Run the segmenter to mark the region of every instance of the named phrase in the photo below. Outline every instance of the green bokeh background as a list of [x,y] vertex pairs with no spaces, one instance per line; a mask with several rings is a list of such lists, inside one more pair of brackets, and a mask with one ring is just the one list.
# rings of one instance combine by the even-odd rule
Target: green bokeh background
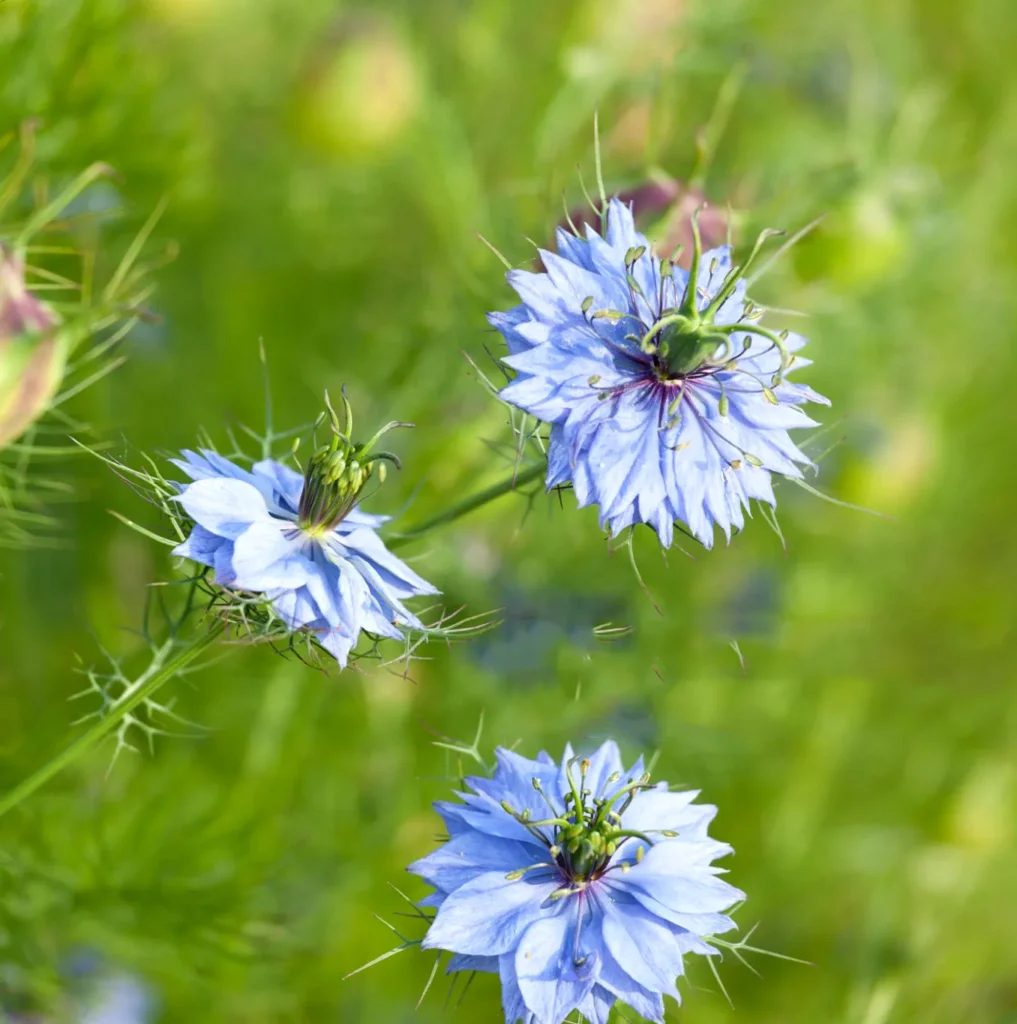
[[[115,254],[164,195],[170,200],[151,249],[176,241],[180,256],[158,274],[160,325],[134,332],[128,365],[78,399],[73,411],[122,448],[168,451],[263,416],[257,341],[267,344],[278,425],[292,427],[316,416],[322,390],[347,384],[365,432],[392,417],[418,424],[394,442],[406,464],[370,507],[421,518],[504,472],[485,442],[507,439],[506,413],[486,395],[463,356],[499,349],[483,313],[512,303],[498,263],[477,232],[522,266],[560,215],[562,189],[578,199],[577,162],[592,180],[592,114],[599,104],[608,189],[631,187],[653,166],[687,177],[723,84],[740,65],[744,81],[708,170],[707,195],[738,210],[741,243],[764,224],[796,228],[825,212],[824,225],[756,286],[763,301],[805,312],[815,366],[802,376],[832,399],[838,446],[823,462],[819,482],[833,496],[887,512],[886,520],[844,510],[786,486],[779,491],[787,552],[759,517],[728,547],[662,557],[648,530],[634,547],[660,615],[640,589],[624,552],[609,553],[593,511],[512,496],[405,550],[455,607],[505,610],[502,630],[466,646],[432,648],[407,679],[378,669],[321,674],[259,648],[238,649],[172,689],[179,712],[209,730],[109,764],[109,748],[86,759],[0,822],[0,1006],[69,1018],[67,960],[84,948],[147,981],[163,1021],[499,1021],[497,981],[479,976],[460,1007],[445,1006],[442,979],[414,1013],[433,961],[412,950],[345,982],[342,975],[395,944],[375,918],[404,910],[389,883],[424,894],[403,866],[431,848],[438,824],[428,805],[448,791],[457,766],[432,744],[435,732],[468,740],[484,712],[483,749],[514,744],[527,753],[616,736],[629,756],[658,750],[657,776],[698,789],[721,809],[713,832],[736,847],[729,878],[751,896],[738,915],[759,946],[811,961],[812,967],[755,957],[759,978],[728,957],[721,969],[733,1009],[702,964],[692,964],[674,1020],[949,1024],[1017,1021],[1017,858],[1014,854],[1017,716],[1011,635],[1017,601],[1012,523],[1017,245],[1013,168],[1017,152],[1017,16],[1009,0],[711,0],[409,0],[356,7],[322,0],[10,0],[0,7],[2,127],[41,116],[39,173],[66,177],[94,159],[113,164],[125,215],[106,235]],[[157,527],[148,509],[96,461],[83,457],[45,467],[74,486],[78,501],[64,508],[63,547],[0,554],[0,783],[9,788],[70,741],[77,662],[100,662],[99,642],[136,668],[145,587],[174,573],[164,551],[115,521],[109,507]],[[634,627],[623,642],[596,642],[591,627],[606,620]]]

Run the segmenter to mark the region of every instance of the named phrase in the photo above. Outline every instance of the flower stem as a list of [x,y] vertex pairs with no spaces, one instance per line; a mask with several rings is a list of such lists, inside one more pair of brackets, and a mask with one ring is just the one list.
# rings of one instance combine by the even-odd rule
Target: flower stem
[[545,460],[522,466],[510,476],[419,523],[406,532],[389,535],[386,539],[387,546],[391,548],[402,545],[427,533],[434,529],[452,522],[500,497],[513,491],[543,476],[548,468]]
[[179,673],[217,640],[224,630],[223,622],[215,622],[206,633],[174,654],[174,649],[179,646],[175,637],[171,637],[155,649],[148,667],[133,681],[99,721],[67,748],[14,788],[0,798],[0,817],[16,807],[54,777],[93,748],[116,728],[139,704],[148,699],[168,680]]

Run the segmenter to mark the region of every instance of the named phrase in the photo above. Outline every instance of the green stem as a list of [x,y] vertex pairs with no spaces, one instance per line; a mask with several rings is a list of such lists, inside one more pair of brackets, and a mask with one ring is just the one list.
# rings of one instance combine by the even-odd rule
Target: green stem
[[546,461],[529,464],[521,467],[509,477],[423,521],[404,533],[389,535],[386,539],[387,547],[392,548],[397,547],[421,536],[436,528],[452,522],[498,498],[515,490],[546,474],[547,466]]
[[21,803],[54,777],[92,749],[114,729],[136,707],[155,693],[164,683],[184,669],[219,638],[225,627],[218,621],[200,638],[171,657],[176,641],[172,637],[156,649],[149,665],[131,684],[105,715],[94,726],[58,755],[0,799],[0,817]]

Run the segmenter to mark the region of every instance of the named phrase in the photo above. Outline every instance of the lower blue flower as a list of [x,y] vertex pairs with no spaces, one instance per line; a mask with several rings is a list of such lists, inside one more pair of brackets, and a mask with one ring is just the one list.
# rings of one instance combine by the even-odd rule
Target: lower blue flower
[[216,584],[239,591],[262,594],[288,629],[310,631],[344,668],[361,631],[381,637],[403,639],[405,629],[424,629],[420,620],[403,606],[406,599],[439,592],[386,549],[376,530],[388,517],[365,514],[355,504],[341,509],[341,518],[310,519],[305,513],[308,479],[272,459],[258,462],[248,471],[212,451],[186,452],[173,463],[191,478],[192,483],[183,486],[177,499],[195,524],[188,538],[173,551],[213,570]]
[[733,851],[727,845],[710,839],[706,830],[717,808],[693,803],[696,792],[670,792],[665,783],[651,785],[641,760],[625,771],[615,742],[607,742],[588,759],[576,758],[568,747],[560,765],[543,752],[535,761],[499,749],[493,778],[469,778],[460,803],[436,803],[451,838],[440,848],[409,867],[437,890],[420,904],[438,909],[422,946],[453,953],[448,971],[479,971],[499,974],[506,1024],[559,1024],[576,1009],[592,1024],[605,1024],[615,1002],[622,1002],[650,1021],[663,1021],[664,996],[680,999],[676,986],[685,953],[717,954],[705,939],[736,927],[725,912],[745,896],[721,878],[713,860]]

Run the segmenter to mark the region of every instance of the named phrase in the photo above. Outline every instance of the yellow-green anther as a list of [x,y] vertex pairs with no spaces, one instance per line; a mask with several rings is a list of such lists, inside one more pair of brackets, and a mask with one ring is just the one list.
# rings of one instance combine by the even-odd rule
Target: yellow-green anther
[[350,439],[352,412],[344,390],[343,395],[344,419],[340,419],[326,394],[325,399],[332,436],[329,443],[318,449],[308,461],[298,515],[300,527],[312,535],[323,533],[335,528],[354,508],[360,494],[376,471],[380,482],[385,479],[386,462],[392,462],[398,469],[400,464],[395,456],[387,452],[370,453],[375,443],[383,434],[396,427],[410,425],[395,422],[387,424],[365,444],[355,443]]
[[726,417],[728,415],[729,407],[729,402],[727,394],[722,389],[721,391],[719,402],[719,412],[722,417]]
[[583,301],[581,305],[581,309],[584,314],[588,312],[592,306],[594,301],[593,296],[587,296]]
[[646,246],[640,246],[636,247],[632,247],[627,250],[624,260],[626,267],[630,267],[633,265],[642,257],[646,250]]
[[645,853],[645,846],[639,845],[636,851],[636,862],[641,863],[644,857]]
[[765,398],[772,404],[777,405],[779,402],[774,392],[767,386],[763,385],[762,388]]

